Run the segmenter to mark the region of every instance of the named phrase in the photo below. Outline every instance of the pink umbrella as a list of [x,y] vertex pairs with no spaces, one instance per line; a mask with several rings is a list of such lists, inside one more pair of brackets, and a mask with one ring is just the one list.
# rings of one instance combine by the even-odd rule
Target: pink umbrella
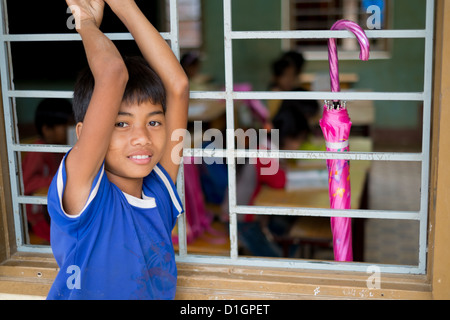
[[[320,121],[320,125],[326,141],[327,151],[340,152],[349,152],[349,144],[348,140],[352,123],[345,107],[345,102],[336,100],[326,102],[323,113],[323,117]],[[330,208],[335,209],[351,209],[351,191],[349,169],[349,160],[341,160],[333,159],[327,161],[327,166],[329,173],[329,188]],[[334,256],[336,261],[353,261],[351,218],[339,217],[331,217],[331,226],[333,237],[333,244]],[[370,47],[368,39],[366,35],[359,25],[353,22],[345,20],[340,20],[333,25],[331,30],[341,30],[346,29],[355,34],[359,42],[361,48],[360,59],[366,61],[369,59],[369,53]],[[335,39],[331,38],[328,43],[329,49],[329,57],[331,88],[332,92],[340,92],[338,57]]]

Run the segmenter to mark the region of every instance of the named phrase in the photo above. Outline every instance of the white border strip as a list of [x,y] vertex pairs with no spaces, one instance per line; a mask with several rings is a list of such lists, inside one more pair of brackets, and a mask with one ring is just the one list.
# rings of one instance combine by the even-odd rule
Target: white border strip
[[[299,270],[304,269],[309,269],[331,271],[340,271],[367,272],[367,268],[374,265],[374,264],[354,262],[347,263],[345,262],[321,261],[281,259],[277,258],[269,259],[260,258],[240,257],[235,259],[226,257],[214,256],[213,260],[211,256],[197,255],[191,255],[183,257],[176,256],[176,263],[204,264],[208,265],[241,266],[277,268],[295,269]],[[380,273],[411,274],[422,274],[421,270],[417,266],[376,264],[376,266],[380,268]]]
[[[61,33],[57,34],[6,34],[0,35],[0,41],[9,42],[40,42],[53,41],[57,42],[64,41],[81,41],[81,36],[77,33]],[[104,33],[110,40],[134,40],[133,36],[129,33]],[[171,40],[170,33],[165,33],[160,33],[163,38],[167,40]]]
[[[239,40],[246,39],[250,40],[269,39],[318,39],[339,38],[337,39],[353,38],[354,36],[351,32],[343,30],[332,31],[330,30],[299,30],[277,31],[231,31],[231,28],[229,34],[231,40]],[[76,33],[51,33],[47,34],[8,34],[0,35],[0,41],[9,42],[32,42],[61,41],[81,41],[81,36]],[[366,34],[369,39],[392,39],[425,38],[428,31],[420,29],[411,29],[409,30],[366,30]],[[110,39],[114,41],[119,40],[134,40],[131,33],[106,33],[105,35]],[[164,32],[160,32],[161,36],[166,40],[173,40],[177,39],[172,33]],[[173,16],[173,11],[170,15]]]
[[[249,39],[247,40],[266,39],[319,39],[338,38],[342,39],[347,38],[354,38],[354,36],[351,32],[343,30],[336,31],[324,30],[291,30],[287,31],[234,31],[229,34],[233,40]],[[369,39],[395,39],[418,38],[425,38],[427,34],[426,30],[417,29],[419,30],[370,30],[364,31]]]
[[[241,92],[237,91],[223,92],[212,92],[190,91],[190,99],[211,99],[226,100],[228,96],[236,100],[249,100],[253,99],[264,100],[284,100],[282,99],[291,100],[299,99],[310,100],[336,100],[359,101],[423,101],[426,95],[422,92],[356,92],[350,91],[334,92],[318,91],[286,92],[256,91]],[[35,90],[8,90],[4,95],[8,97],[23,98],[73,98],[73,91],[57,91]]]
[[426,156],[421,153],[410,153],[378,152],[334,152],[312,151],[275,151],[253,150],[203,149],[184,149],[183,156],[199,157],[222,158],[256,158],[279,159],[307,159],[311,160],[324,159],[355,160],[388,161],[395,161],[418,162],[422,161]]
[[167,190],[168,191],[172,201],[174,204],[179,214],[180,213],[183,211],[182,205],[179,202],[169,181],[165,174],[164,174],[158,166],[155,166],[153,169],[157,174],[163,182]]

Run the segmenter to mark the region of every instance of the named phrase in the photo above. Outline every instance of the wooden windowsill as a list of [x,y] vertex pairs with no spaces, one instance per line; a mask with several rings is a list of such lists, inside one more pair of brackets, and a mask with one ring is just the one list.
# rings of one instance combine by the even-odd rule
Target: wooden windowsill
[[257,299],[263,300],[280,299],[366,299],[431,299],[431,287],[426,275],[397,275],[385,274],[381,275],[381,289],[368,289],[367,280],[371,274],[350,272],[336,272],[330,273],[325,271],[297,270],[245,267],[217,266],[178,264],[178,285],[176,299]]
[[20,253],[16,253],[9,259],[0,264],[0,296],[6,299],[29,299],[34,296],[37,299],[45,299],[48,292],[58,271],[58,267],[55,260],[51,254]]
[[[258,299],[262,300],[283,299],[431,299],[431,285],[426,275],[403,275],[381,274],[381,289],[368,289],[367,282],[370,274],[350,272],[335,272],[265,268],[191,264],[179,263],[178,268],[178,286],[176,298],[180,300],[207,299]],[[40,254],[18,253],[0,265],[0,297],[7,299],[45,299],[58,270],[56,262],[50,254]]]

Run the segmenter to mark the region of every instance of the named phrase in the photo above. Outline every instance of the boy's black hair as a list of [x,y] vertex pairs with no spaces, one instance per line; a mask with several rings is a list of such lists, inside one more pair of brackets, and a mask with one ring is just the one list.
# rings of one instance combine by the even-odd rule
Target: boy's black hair
[[301,73],[304,63],[304,58],[302,54],[294,51],[289,51],[285,53],[284,53],[281,57],[272,63],[272,74],[277,77],[281,76],[289,66],[294,66],[295,69],[297,74]]
[[[166,110],[166,96],[164,86],[160,78],[156,73],[140,55],[134,57],[123,57],[126,66],[128,71],[129,78],[122,101],[126,103],[135,103],[140,104],[146,101],[150,101],[154,104],[160,104],[165,112]],[[79,75],[75,85],[74,91],[73,108],[76,122],[82,122],[85,115],[91,99],[94,87],[94,78],[90,69],[87,66]]]
[[275,116],[272,121],[274,129],[279,129],[279,138],[280,146],[282,149],[287,138],[293,138],[293,139],[301,137],[303,135],[307,136],[311,131],[310,127],[308,123],[307,119],[301,109],[298,105],[287,104],[283,103]]
[[[292,112],[299,112],[303,114],[307,119],[316,116],[320,110],[320,106],[318,102],[315,100],[283,100],[280,106],[284,106],[286,108],[291,108],[296,109],[298,110]],[[297,91],[305,91],[301,88],[297,88],[296,92]]]
[[200,63],[200,59],[198,55],[196,53],[192,52],[188,52],[184,54],[183,54],[180,60],[180,63],[183,68],[184,69],[185,69],[190,66],[194,65],[198,65]]
[[302,53],[294,51],[289,51],[285,53],[284,53],[282,57],[285,59],[289,60],[294,64],[296,68],[296,71],[299,75],[302,71],[303,67],[305,61],[303,56]]
[[289,59],[285,58],[281,58],[273,62],[272,67],[272,73],[275,77],[279,77],[280,76],[284,73],[286,69],[292,65],[294,65],[295,66],[293,62]]
[[42,129],[45,125],[52,129],[55,125],[68,124],[71,120],[73,115],[72,112],[72,105],[68,100],[60,98],[48,98],[41,101],[36,109],[34,121],[37,132],[40,136],[44,135]]

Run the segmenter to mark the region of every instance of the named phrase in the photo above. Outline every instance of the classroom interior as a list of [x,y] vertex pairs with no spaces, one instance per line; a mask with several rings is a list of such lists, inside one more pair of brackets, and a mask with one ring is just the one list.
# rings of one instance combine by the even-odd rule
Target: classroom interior
[[[374,43],[371,61],[366,63],[345,55],[340,64],[342,90],[385,92],[416,92],[423,91],[424,39],[395,39]],[[422,152],[422,105],[416,102],[382,101],[353,101],[347,106],[353,123],[350,139],[351,151],[368,152]],[[234,78],[237,91],[266,91],[272,78],[271,64],[286,51],[300,51],[305,59],[304,68],[296,80],[305,90],[329,91],[329,70],[326,52],[326,41],[256,40],[236,40],[233,49]],[[223,9],[221,1],[180,1],[180,58],[191,53],[199,62],[191,81],[191,91],[222,91],[225,81],[223,27],[218,21],[222,21]],[[352,209],[419,211],[420,199],[421,164],[417,162],[357,161],[351,163]],[[74,42],[54,42],[45,44],[50,50],[40,47],[33,56],[28,55],[31,44],[18,42],[12,45],[16,89],[39,90],[71,90],[78,68],[84,65],[81,44]],[[417,221],[373,219],[353,219],[355,261],[400,265],[417,265],[419,253],[419,226]],[[326,208],[329,204],[325,160],[292,160],[287,165],[308,173],[301,176],[304,181],[291,180],[301,185],[282,189],[263,186],[252,205],[276,207],[303,206]],[[302,217],[291,221],[285,236],[268,239],[277,247],[280,257],[301,259],[334,260],[329,218]],[[197,233],[188,238],[188,253],[211,255],[229,255],[230,247],[226,209],[221,201],[208,201],[208,185],[202,185],[201,169],[205,169],[203,162],[197,168],[207,220]],[[302,1],[287,1],[291,6],[282,6],[278,0],[265,1],[233,1],[233,30],[265,31],[293,28],[293,15],[298,14],[293,5]],[[423,0],[387,0],[376,3],[384,3],[386,29],[422,29],[425,25],[425,5]],[[201,121],[203,131],[213,128],[223,131],[226,127],[225,101],[191,99],[189,128],[194,131],[195,123]],[[42,100],[37,98],[16,98],[19,137],[22,143],[33,143],[38,135],[34,126],[34,111]],[[312,132],[298,150],[324,151],[324,141],[319,125],[323,101],[317,101],[321,110],[308,120]],[[237,128],[261,128],[248,106],[248,101],[236,101],[234,117]],[[164,14],[167,4],[163,0],[152,2],[136,1],[146,8],[152,21],[163,33],[168,27]],[[15,24],[11,18],[10,33],[69,32],[63,28],[54,30],[54,26],[40,24],[42,30],[32,24]],[[117,20],[105,14],[104,32],[124,32]],[[29,226],[27,241],[32,244],[48,245],[48,241],[34,234]],[[135,54],[137,49],[128,41],[116,43],[124,54]],[[244,243],[239,248],[241,255],[256,255]],[[14,16],[16,1],[8,1],[10,15]],[[256,101],[266,107],[273,101],[261,99]],[[222,171],[212,175],[217,179],[223,179]],[[330,21],[323,21],[321,27],[326,30]],[[177,229],[174,229],[174,241],[177,250]],[[347,44],[355,54],[355,42]],[[361,5],[366,1],[352,1]],[[248,18],[249,11],[256,18]],[[185,178],[186,185],[192,183]]]

